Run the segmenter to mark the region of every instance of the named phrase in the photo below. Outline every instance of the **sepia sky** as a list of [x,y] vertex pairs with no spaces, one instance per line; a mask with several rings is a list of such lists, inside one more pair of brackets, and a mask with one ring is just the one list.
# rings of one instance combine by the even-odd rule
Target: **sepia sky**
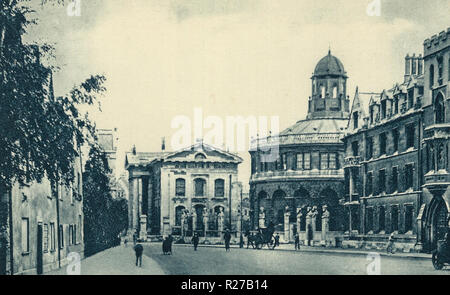
[[[308,98],[311,94],[310,78],[317,62],[331,50],[343,63],[349,77],[348,92],[352,98],[357,85],[362,91],[380,91],[403,79],[404,55],[423,52],[423,40],[450,26],[450,0],[381,0],[381,16],[370,16],[365,12],[371,0],[157,0],[81,0],[81,16],[67,16],[66,6],[47,5],[37,8],[38,25],[29,28],[28,41],[49,42],[55,45],[56,64],[61,68],[55,75],[55,88],[57,96],[67,93],[72,86],[82,81],[91,74],[106,74],[108,92],[102,100],[103,113],[92,113],[99,127],[106,128],[118,127],[119,134],[119,167],[123,167],[123,155],[134,143],[139,151],[159,151],[163,135],[170,144],[170,136],[178,130],[170,128],[172,119],[179,115],[193,116],[195,106],[202,108],[203,116],[219,116],[225,120],[225,116],[280,116],[280,130],[306,117]],[[249,170],[249,155],[244,151],[241,155],[247,161],[240,168],[241,181],[248,184]]]

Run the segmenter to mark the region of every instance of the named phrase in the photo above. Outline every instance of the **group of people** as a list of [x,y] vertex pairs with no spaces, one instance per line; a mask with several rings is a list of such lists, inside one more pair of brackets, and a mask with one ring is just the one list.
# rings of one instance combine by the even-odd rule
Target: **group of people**
[[[230,251],[230,247],[231,235],[230,231],[227,229],[224,234],[225,249],[226,251]],[[199,242],[199,236],[197,232],[195,232],[192,238],[192,243],[194,247],[194,251],[197,251],[198,246]]]

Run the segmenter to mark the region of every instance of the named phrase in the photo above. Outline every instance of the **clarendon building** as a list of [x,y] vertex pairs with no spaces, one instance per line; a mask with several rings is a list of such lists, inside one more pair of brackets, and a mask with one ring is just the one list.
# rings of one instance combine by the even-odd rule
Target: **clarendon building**
[[405,251],[430,251],[436,247],[437,240],[441,239],[449,227],[450,192],[449,164],[450,106],[449,100],[450,96],[449,84],[450,78],[450,29],[424,41],[424,55],[405,56],[405,74],[403,82],[379,93],[365,92],[357,89],[352,106],[346,134],[343,139],[345,147],[345,199],[343,203],[347,217],[344,244],[357,247],[378,248],[383,247],[389,235],[393,233],[398,247]]
[[243,160],[236,155],[211,146],[200,141],[187,148],[173,152],[166,152],[163,144],[162,151],[149,153],[137,152],[135,148],[131,152],[126,154],[125,167],[128,171],[129,179],[129,228],[131,232],[138,232],[140,240],[145,240],[150,236],[166,236],[170,234],[184,238],[192,236],[193,232],[197,232],[201,237],[218,238],[225,229],[229,229],[233,231],[240,227],[238,223],[241,215],[237,209],[240,205],[240,194],[234,192],[239,191],[232,186],[238,182],[238,166]]
[[251,161],[250,196],[252,229],[264,228],[272,224],[284,242],[293,241],[295,233],[299,233],[301,240],[308,244],[325,244],[334,243],[335,238],[343,229],[343,210],[339,203],[340,197],[344,195],[344,145],[341,140],[348,122],[349,110],[349,98],[347,94],[347,81],[348,77],[340,60],[329,53],[318,62],[312,77],[312,95],[309,99],[307,118],[296,123],[279,134],[254,140],[250,149]]

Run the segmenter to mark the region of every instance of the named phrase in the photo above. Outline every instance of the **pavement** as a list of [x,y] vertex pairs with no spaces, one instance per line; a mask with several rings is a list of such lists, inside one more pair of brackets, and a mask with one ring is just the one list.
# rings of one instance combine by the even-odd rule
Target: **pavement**
[[[111,248],[81,260],[81,275],[162,275],[166,274],[154,260],[144,255],[143,256],[142,267],[137,267],[135,264],[135,255],[132,245],[122,245],[117,247]],[[55,271],[47,273],[45,275],[67,275],[67,266]]]

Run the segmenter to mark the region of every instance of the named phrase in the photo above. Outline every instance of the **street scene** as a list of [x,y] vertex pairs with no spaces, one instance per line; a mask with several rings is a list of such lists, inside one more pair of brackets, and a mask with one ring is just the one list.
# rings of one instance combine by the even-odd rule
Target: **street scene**
[[163,1],[127,0],[0,0],[0,227],[0,275],[450,275],[450,44],[449,1],[393,0],[312,1],[230,0]]

